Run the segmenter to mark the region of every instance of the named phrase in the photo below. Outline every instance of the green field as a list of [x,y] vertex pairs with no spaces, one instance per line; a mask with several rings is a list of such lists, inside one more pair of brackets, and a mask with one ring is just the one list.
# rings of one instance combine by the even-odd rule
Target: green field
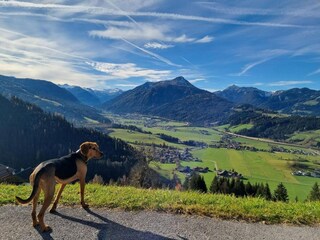
[[320,143],[320,130],[315,130],[317,131],[309,131],[296,133],[291,136],[288,140],[293,142],[309,146],[315,146],[319,141]]
[[[287,164],[287,160],[295,160],[302,156],[285,153],[252,152],[248,151],[239,151],[228,149],[224,149],[206,148],[208,149],[196,150],[193,151],[193,155],[203,160],[200,162],[182,162],[181,166],[200,167],[208,167],[212,172],[202,174],[206,183],[207,187],[209,187],[215,175],[214,169],[216,165],[220,169],[224,169],[229,170],[233,169],[244,175],[245,179],[253,183],[268,183],[272,191],[273,191],[280,182],[284,183],[288,191],[290,200],[294,200],[296,196],[302,201],[305,200],[311,189],[313,184],[317,181],[320,185],[320,179],[316,178],[299,176],[293,176]],[[174,169],[176,168],[176,164],[162,164],[152,162],[150,166],[164,176],[170,179],[172,178]],[[313,161],[319,157],[308,156],[307,159]],[[178,175],[183,182],[184,179],[184,175],[180,173]]]
[[[189,162],[181,161],[181,166],[198,167],[208,167],[210,171],[203,175],[208,188],[215,175],[215,168],[229,170],[233,169],[243,175],[245,179],[253,183],[268,183],[272,192],[280,182],[283,182],[287,188],[290,200],[294,200],[296,196],[302,201],[305,200],[310,191],[312,186],[316,181],[320,182],[319,178],[292,176],[288,162],[303,159],[304,163],[311,168],[319,168],[314,162],[319,161],[319,156],[302,155],[290,153],[274,153],[268,152],[272,145],[295,150],[302,150],[306,153],[315,151],[304,147],[300,147],[285,145],[279,145],[275,143],[265,142],[261,140],[250,139],[242,137],[232,137],[232,140],[241,143],[242,146],[249,146],[264,151],[240,151],[232,149],[220,148],[208,148],[202,149],[192,148],[192,155],[202,160],[202,162]],[[223,134],[228,125],[220,126],[213,128],[204,128],[188,126],[184,123],[169,121],[157,118],[152,118],[152,127],[146,126],[146,122],[150,122],[150,117],[122,118],[118,116],[117,123],[139,126],[142,130],[151,132],[153,134],[148,134],[130,131],[122,129],[114,129],[110,136],[122,139],[132,144],[139,142],[146,143],[164,144],[181,149],[188,147],[181,144],[175,144],[167,142],[159,138],[156,134],[164,134],[178,138],[183,141],[192,140],[202,142],[209,144],[220,141]],[[175,171],[176,164],[163,164],[156,162],[151,162],[149,166],[168,179],[172,179],[173,174],[177,174],[183,183],[185,178],[184,174]],[[320,134],[320,129],[319,131],[296,134],[294,137],[306,139],[308,137],[317,138]],[[231,130],[234,131],[251,127],[251,124],[237,126]]]
[[234,126],[229,128],[229,131],[236,133],[237,132],[244,129],[249,129],[253,127],[255,125],[251,124],[241,124],[243,125]]
[[143,130],[152,132],[154,134],[160,133],[172,136],[178,138],[183,141],[192,140],[209,144],[213,142],[219,141],[221,139],[221,135],[215,130],[207,128],[195,127],[176,127],[170,126],[173,128],[169,130],[168,130],[162,127],[158,127],[148,128],[143,127]]
[[147,125],[151,118],[142,116],[139,119],[137,116],[133,115],[132,119],[112,115],[108,114],[110,115],[105,115],[118,124],[133,125],[138,127],[147,132],[151,132],[153,134],[149,134],[132,131],[125,129],[117,129],[111,128],[112,131],[109,135],[112,137],[119,138],[132,144],[134,144],[138,142],[142,142],[150,144],[161,144],[165,143],[166,145],[173,146],[179,148],[186,148],[187,146],[180,144],[175,144],[161,140],[157,134],[163,134],[168,135],[172,137],[178,138],[182,141],[186,141],[191,140],[204,143],[209,144],[219,141],[221,138],[221,134],[217,131],[213,129],[208,128],[196,127],[190,127],[186,125],[188,124],[177,122],[164,120],[159,118],[152,118],[152,127]]
[[[309,160],[311,165],[313,161],[318,160],[318,156],[304,156],[287,153],[252,152],[248,151],[238,151],[230,149],[220,149],[209,148],[205,149],[193,151],[194,156],[200,158],[204,162],[195,164],[198,166],[207,166],[211,169],[215,169],[213,162],[216,162],[219,169],[224,169],[229,170],[233,169],[242,174],[246,179],[252,183],[259,182],[268,183],[271,189],[275,189],[280,182],[283,182],[287,188],[290,199],[293,200],[297,195],[300,200],[304,200],[310,191],[312,186],[316,181],[320,183],[320,178],[304,177],[293,176],[287,162],[291,160],[295,160],[301,158]],[[209,187],[214,176],[214,172],[204,174],[204,179]]]
[[183,148],[187,146],[185,146],[180,144],[176,144],[164,141],[157,136],[156,135],[143,133],[138,132],[125,129],[111,129],[113,132],[110,133],[109,136],[121,139],[131,144],[136,145],[139,143],[156,144],[160,145],[165,143],[166,145],[175,147],[179,148]]

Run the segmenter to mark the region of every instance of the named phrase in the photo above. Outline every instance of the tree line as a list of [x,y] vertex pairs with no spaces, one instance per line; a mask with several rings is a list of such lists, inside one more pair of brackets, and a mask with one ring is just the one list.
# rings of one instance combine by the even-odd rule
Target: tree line
[[[238,178],[227,178],[215,176],[208,190],[204,180],[203,176],[197,173],[193,173],[190,177],[186,178],[182,186],[183,190],[189,190],[198,191],[204,193],[220,194],[233,195],[237,197],[256,197],[263,198],[269,201],[277,201],[288,202],[289,198],[287,190],[283,183],[279,183],[273,193],[272,193],[268,184],[259,183],[251,184],[249,181],[246,183],[242,180]],[[320,201],[320,188],[317,181],[313,186],[307,198],[307,201]],[[296,201],[298,201],[296,196]]]
[[243,111],[234,114],[230,116],[229,121],[231,126],[242,124],[252,123],[255,125],[249,129],[243,129],[236,133],[248,136],[265,138],[269,138],[277,140],[286,140],[287,136],[297,131],[304,131],[315,130],[320,128],[320,118],[313,116],[293,116],[281,117],[264,114],[264,110],[260,110],[261,112],[248,108],[244,108]]

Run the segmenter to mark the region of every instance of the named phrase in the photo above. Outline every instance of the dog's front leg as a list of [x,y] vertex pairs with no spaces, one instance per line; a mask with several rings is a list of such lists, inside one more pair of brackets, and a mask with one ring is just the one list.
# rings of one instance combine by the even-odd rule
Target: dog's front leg
[[83,208],[88,208],[89,206],[89,205],[85,203],[84,199],[85,183],[85,178],[80,178],[80,188],[81,200],[81,204]]

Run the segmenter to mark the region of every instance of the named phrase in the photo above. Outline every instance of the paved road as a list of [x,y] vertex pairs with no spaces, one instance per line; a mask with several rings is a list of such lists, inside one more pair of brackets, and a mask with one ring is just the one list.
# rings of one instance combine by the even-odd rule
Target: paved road
[[183,240],[190,239],[195,239],[199,240],[206,239],[222,240],[229,239],[244,240],[244,239],[285,240],[293,239],[306,240],[320,239],[320,227],[309,227],[305,226],[301,227],[293,226],[256,224],[233,221],[227,221],[203,217],[178,215],[145,211],[137,212],[126,212],[119,210],[97,209],[85,210],[79,207],[58,207],[59,213],[55,214],[46,214],[45,220],[54,230],[50,233],[40,233],[39,229],[31,227],[31,206],[19,206],[7,205],[0,207],[0,239],[7,240],[11,239],[18,240],[35,240],[39,239],[76,240],[106,239],[125,240],[157,240],[178,239]]

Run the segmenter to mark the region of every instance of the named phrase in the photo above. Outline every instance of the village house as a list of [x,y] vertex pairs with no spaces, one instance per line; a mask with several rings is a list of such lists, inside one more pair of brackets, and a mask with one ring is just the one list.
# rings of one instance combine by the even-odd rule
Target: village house
[[243,178],[242,174],[239,173],[234,171],[221,170],[220,172],[218,169],[217,174],[218,177],[231,178],[239,178],[239,179]]

